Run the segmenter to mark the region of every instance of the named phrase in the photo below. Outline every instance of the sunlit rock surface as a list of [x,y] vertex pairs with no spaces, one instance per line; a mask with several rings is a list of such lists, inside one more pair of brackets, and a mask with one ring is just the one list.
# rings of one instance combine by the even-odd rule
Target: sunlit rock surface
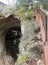
[[[34,23],[35,21],[33,18],[32,20],[23,20],[23,21],[21,21],[21,30],[22,30],[22,36],[20,40],[21,42],[19,43],[19,52],[20,52],[20,54],[18,54],[18,58],[15,63],[12,57],[10,57],[10,55],[6,55],[6,53],[4,54],[4,52],[6,52],[3,47],[6,47],[3,44],[1,44],[1,47],[0,47],[2,50],[0,50],[0,52],[3,52],[3,57],[4,57],[4,60],[3,61],[2,54],[1,54],[1,58],[2,58],[1,61],[2,61],[1,65],[4,65],[3,62],[5,62],[5,65],[14,65],[15,64],[15,65],[29,65],[26,63],[26,61],[28,62],[28,61],[31,62],[32,60],[38,60],[40,56],[39,54],[37,54],[37,52],[36,53],[34,51],[32,51],[32,49],[34,46],[36,46],[40,44],[42,45],[41,42],[40,38],[37,38],[40,37],[40,35],[38,36],[38,34],[35,33],[35,29],[38,29],[36,28],[39,25],[35,26],[37,23]],[[18,62],[18,60],[21,54],[23,56],[23,61],[21,60],[22,61],[22,64],[19,63],[21,61],[19,60],[19,62]],[[15,24],[15,22],[12,21],[12,23],[6,24],[9,25],[10,28],[10,24],[12,24],[12,26],[14,27]],[[3,28],[7,30],[9,28],[7,27],[7,29],[6,28]],[[1,43],[5,40],[2,39],[3,41],[1,41]],[[26,57],[26,59],[24,59],[24,57]],[[10,61],[11,61],[11,64],[10,64]],[[6,61],[4,61],[4,60],[6,60]],[[14,23],[14,26],[13,23]],[[5,27],[5,24],[4,27]],[[5,55],[5,57],[4,56]],[[24,55],[26,55],[24,56]],[[7,58],[5,59],[5,58]],[[28,59],[26,60],[26,59]],[[1,33],[2,33],[2,32]],[[42,47],[41,47],[42,48]],[[36,50],[35,50],[36,51]],[[8,57],[9,56],[9,57]],[[10,58],[9,57],[10,57]],[[9,58],[9,59],[8,58]],[[25,61],[25,62],[24,62]],[[14,63],[14,64],[13,64]]]
[[[18,61],[21,57],[19,56],[22,55],[23,57],[23,55],[27,56],[28,60],[25,60],[31,62],[33,60],[38,60],[41,55],[43,52],[41,39],[40,35],[35,33],[35,30],[38,29],[34,26],[37,25],[38,27],[38,24],[34,22],[36,21],[32,19],[30,22],[30,20],[24,21],[21,22],[22,34],[21,42],[20,42],[19,46],[20,54],[19,53],[18,58],[15,64],[16,65],[16,64],[19,65],[21,64],[19,62],[21,62],[22,61],[22,62],[21,65],[28,65],[25,61],[24,63],[21,59],[21,61],[18,62]],[[35,49],[33,52],[32,48],[36,47],[41,51],[39,54],[39,51]],[[35,24],[34,25],[34,23],[35,23]],[[38,33],[39,33],[39,32],[38,31]],[[39,39],[39,37],[40,37],[40,38]],[[40,48],[39,49],[39,47],[40,47]]]

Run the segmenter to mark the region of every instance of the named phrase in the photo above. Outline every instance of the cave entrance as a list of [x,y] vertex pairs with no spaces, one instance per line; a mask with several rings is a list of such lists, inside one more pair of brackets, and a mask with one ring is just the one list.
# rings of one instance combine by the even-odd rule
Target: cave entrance
[[6,52],[12,56],[16,61],[18,56],[16,55],[19,54],[19,45],[21,37],[21,27],[17,26],[14,27],[8,30],[7,34],[6,32],[5,40]]

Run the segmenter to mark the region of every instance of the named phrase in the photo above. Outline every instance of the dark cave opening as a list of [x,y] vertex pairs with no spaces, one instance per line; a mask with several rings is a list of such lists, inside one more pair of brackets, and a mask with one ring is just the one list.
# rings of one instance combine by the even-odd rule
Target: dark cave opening
[[16,61],[18,57],[17,54],[19,54],[19,45],[21,37],[21,27],[17,26],[15,27],[14,27],[10,29],[9,30],[6,34],[5,39],[6,52],[12,56]]

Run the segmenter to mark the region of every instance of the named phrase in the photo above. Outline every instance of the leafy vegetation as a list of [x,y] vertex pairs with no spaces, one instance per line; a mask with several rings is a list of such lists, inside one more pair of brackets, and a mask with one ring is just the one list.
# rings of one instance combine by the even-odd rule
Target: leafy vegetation
[[24,54],[23,54],[19,56],[18,59],[18,63],[21,64],[24,62],[26,62],[28,59],[26,55]]
[[[28,7],[29,9],[29,4],[27,5],[18,5],[16,9],[15,14],[19,16],[23,19],[28,18],[32,18],[34,16],[34,12],[32,8],[29,10]],[[31,5],[31,7],[32,7],[32,6]]]
[[45,9],[48,10],[48,3],[45,3],[44,6]]
[[28,4],[34,0],[18,0],[18,2],[20,2],[22,4]]

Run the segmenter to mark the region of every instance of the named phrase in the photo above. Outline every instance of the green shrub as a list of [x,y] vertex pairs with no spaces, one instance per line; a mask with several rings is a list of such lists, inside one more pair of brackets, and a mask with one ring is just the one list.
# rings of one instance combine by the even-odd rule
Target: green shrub
[[45,9],[48,10],[48,3],[45,3],[44,6]]

